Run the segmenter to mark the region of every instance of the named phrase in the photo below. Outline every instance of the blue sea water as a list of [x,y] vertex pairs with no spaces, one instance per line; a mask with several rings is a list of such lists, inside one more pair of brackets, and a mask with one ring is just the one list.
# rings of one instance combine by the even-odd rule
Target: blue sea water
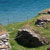
[[50,8],[50,0],[0,0],[0,23],[4,24],[2,25],[8,24],[8,20],[10,23],[16,22],[19,22],[26,21],[28,17],[28,19],[30,19],[37,15],[39,12],[47,8]]

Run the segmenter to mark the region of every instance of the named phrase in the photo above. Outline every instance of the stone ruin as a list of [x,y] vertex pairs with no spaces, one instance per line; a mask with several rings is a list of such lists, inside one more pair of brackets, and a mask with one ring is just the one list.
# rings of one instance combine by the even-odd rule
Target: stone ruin
[[0,33],[0,50],[11,50],[10,47],[11,49],[9,42],[9,37],[8,32],[5,31],[7,30],[1,30]]
[[26,26],[25,26],[20,29],[19,28],[18,34],[15,38],[15,39],[19,44],[30,47],[30,46],[35,47],[41,46],[47,44],[48,44],[48,39],[40,34],[41,33],[37,33],[33,28],[28,25]]

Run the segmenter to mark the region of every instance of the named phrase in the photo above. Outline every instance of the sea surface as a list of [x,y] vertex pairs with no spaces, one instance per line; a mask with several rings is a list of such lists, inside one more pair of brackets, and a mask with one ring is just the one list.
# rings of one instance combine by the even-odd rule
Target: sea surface
[[0,23],[4,25],[5,25],[9,23],[20,22],[27,21],[25,20],[30,19],[37,15],[39,12],[47,8],[50,8],[50,0],[0,0]]

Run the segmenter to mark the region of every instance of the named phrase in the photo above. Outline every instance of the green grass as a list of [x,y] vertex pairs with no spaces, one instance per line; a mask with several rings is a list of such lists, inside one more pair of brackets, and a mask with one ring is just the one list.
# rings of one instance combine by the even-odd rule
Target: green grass
[[29,24],[31,26],[38,32],[42,34],[43,36],[47,37],[50,42],[50,29],[41,28],[36,26],[35,23],[37,19],[40,15],[37,16],[34,17],[34,18],[24,22],[17,23],[9,24],[5,26],[6,30],[8,31],[10,36],[8,37],[10,38],[11,50],[47,50],[48,46],[49,45],[40,46],[42,47],[32,48],[28,48],[18,44],[15,40],[14,41],[16,34],[17,36],[18,29],[25,25]]
[[3,26],[0,24],[0,31],[5,30]]

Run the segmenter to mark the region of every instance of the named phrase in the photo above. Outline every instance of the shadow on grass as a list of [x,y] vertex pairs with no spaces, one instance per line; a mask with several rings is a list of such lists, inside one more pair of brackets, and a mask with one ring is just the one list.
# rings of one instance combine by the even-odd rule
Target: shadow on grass
[[17,37],[21,34],[23,35],[18,38],[15,38],[15,40],[18,44],[28,48],[34,48],[42,46],[42,42],[40,41],[39,40],[37,37],[33,37],[30,33],[29,35],[29,32],[23,31],[17,34],[19,35],[15,36]]

